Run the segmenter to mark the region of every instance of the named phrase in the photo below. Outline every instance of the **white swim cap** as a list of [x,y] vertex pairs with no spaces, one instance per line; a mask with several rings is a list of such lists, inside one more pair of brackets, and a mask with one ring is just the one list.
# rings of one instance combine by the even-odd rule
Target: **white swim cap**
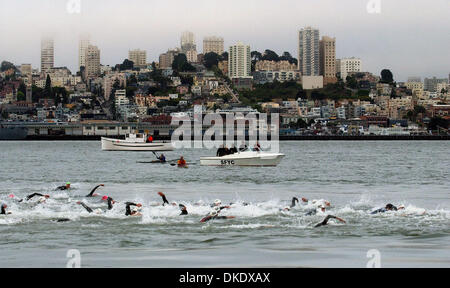
[[46,200],[46,198],[44,197],[40,197],[38,201],[40,203],[44,203]]
[[210,216],[215,217],[213,216],[217,216],[218,213],[216,211],[212,211],[211,213],[210,211]]
[[220,204],[222,203],[220,199],[218,199],[214,201],[214,204],[218,206],[218,205],[222,205]]

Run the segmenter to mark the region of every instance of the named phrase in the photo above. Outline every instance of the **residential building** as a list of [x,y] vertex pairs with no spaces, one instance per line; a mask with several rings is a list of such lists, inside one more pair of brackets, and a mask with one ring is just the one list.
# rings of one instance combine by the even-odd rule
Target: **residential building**
[[82,36],[79,41],[79,56],[78,67],[80,70],[81,72],[81,67],[86,67],[86,51],[89,45],[90,45],[90,41],[88,36]]
[[192,32],[186,31],[187,32],[183,32],[181,38],[181,52],[185,54],[186,54],[186,52],[190,50],[195,50],[196,52],[196,47],[194,34]]
[[165,53],[161,54],[159,57],[159,68],[162,69],[168,68],[172,68],[172,64],[176,55],[180,54],[180,50],[176,48],[174,49],[170,49]]
[[336,73],[336,42],[335,38],[332,38],[327,36],[323,36],[320,42],[320,73],[324,78],[324,85],[337,82]]
[[46,72],[52,68],[54,67],[54,44],[53,39],[49,38],[42,38],[41,43],[41,70],[42,72]]
[[136,49],[134,50],[130,50],[128,54],[128,59],[134,63],[134,67],[141,68],[145,68],[147,65],[147,52],[144,50]]
[[100,51],[97,46],[89,45],[87,49],[85,51],[85,59],[86,63],[85,70],[85,78],[87,79],[91,79],[99,76],[100,74]]
[[319,30],[311,27],[307,27],[299,30],[299,49],[298,64],[298,68],[303,75],[308,76],[319,76],[320,68],[320,62],[319,39]]
[[261,61],[257,61],[255,65],[255,71],[296,71],[298,67],[297,66],[296,64],[292,64],[288,61],[284,60],[285,61],[277,61],[279,62],[273,61],[263,60]]
[[203,54],[206,54],[211,52],[215,53],[219,55],[222,55],[224,51],[224,39],[221,37],[212,36],[210,37],[205,37],[203,41]]
[[228,74],[229,78],[251,78],[251,53],[250,46],[242,43],[238,43],[229,48]]
[[437,89],[437,84],[440,83],[448,83],[448,79],[444,78],[443,79],[439,79],[435,77],[431,78],[425,78],[424,83],[424,89],[425,91],[434,92],[438,92]]
[[361,59],[353,57],[349,58],[345,58],[339,59],[336,61],[337,73],[340,78],[345,82],[347,77],[349,73],[354,72],[362,72],[362,63]]

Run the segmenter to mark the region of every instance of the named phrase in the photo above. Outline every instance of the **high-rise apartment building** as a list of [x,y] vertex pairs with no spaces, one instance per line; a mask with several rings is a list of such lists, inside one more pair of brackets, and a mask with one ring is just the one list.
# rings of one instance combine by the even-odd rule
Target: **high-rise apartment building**
[[319,76],[320,72],[320,65],[319,36],[319,30],[310,27],[306,27],[299,31],[299,59],[298,61],[299,69],[304,76]]
[[440,83],[448,83],[448,79],[445,78],[439,79],[435,77],[431,78],[425,78],[424,81],[424,89],[425,91],[434,92],[439,92],[441,91],[437,91],[437,85]]
[[143,68],[147,66],[147,54],[145,50],[136,49],[134,50],[130,50],[128,55],[128,59],[134,63],[134,67]]
[[89,45],[85,51],[85,59],[86,63],[85,68],[85,75],[86,79],[91,79],[99,76],[100,74],[100,51],[97,46]]
[[53,39],[49,38],[42,38],[41,43],[41,72],[47,72],[52,68],[54,67],[54,44]]
[[341,78],[345,83],[347,77],[349,73],[354,72],[362,72],[362,63],[361,59],[353,57],[351,58],[346,58],[338,59],[336,62],[338,76],[339,74]]
[[165,53],[161,54],[159,57],[159,68],[163,69],[172,67],[172,64],[176,55],[178,55],[180,52],[178,48],[174,49],[170,49]]
[[327,36],[323,36],[320,42],[320,73],[324,78],[324,85],[337,82],[336,73],[336,42],[335,38],[332,38]]
[[237,43],[237,44],[230,47],[229,51],[228,72],[229,78],[251,78],[251,51],[249,45],[245,45],[241,43]]
[[85,60],[86,55],[86,51],[89,45],[90,45],[90,41],[88,36],[81,36],[79,42],[79,53],[78,66],[79,70],[81,67],[86,67],[86,58]]
[[213,36],[211,37],[205,37],[203,41],[203,54],[206,54],[211,52],[215,53],[219,55],[222,55],[224,51],[224,39],[221,37],[217,37]]
[[196,47],[194,34],[192,32],[186,31],[187,32],[183,32],[181,38],[181,49],[182,53],[186,54],[186,52],[190,50],[195,50],[196,52]]

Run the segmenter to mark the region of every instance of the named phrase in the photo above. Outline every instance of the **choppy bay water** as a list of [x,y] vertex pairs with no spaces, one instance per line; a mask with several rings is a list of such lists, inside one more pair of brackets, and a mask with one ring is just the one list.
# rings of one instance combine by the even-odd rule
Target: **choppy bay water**
[[[99,142],[0,142],[0,202],[6,203],[12,215],[0,216],[0,267],[65,267],[68,260],[66,253],[70,249],[79,249],[82,267],[366,267],[368,250],[377,249],[380,253],[382,267],[450,267],[450,142],[312,142],[281,142],[281,149],[287,156],[277,168],[210,168],[193,165],[188,169],[178,169],[169,165],[137,164],[138,161],[154,160],[151,153],[101,152]],[[90,215],[75,202],[82,201],[94,208],[105,208],[106,204],[96,199],[83,198],[93,186],[102,183],[106,185],[97,192],[109,196],[120,202],[131,201],[143,203],[142,218],[124,217],[124,204],[116,204],[114,209],[101,215]],[[288,212],[279,209],[286,207],[293,196],[329,200],[332,204],[330,211],[313,216],[305,216],[305,212],[314,207],[301,205]],[[224,203],[236,203],[231,209],[223,211],[223,215],[236,216],[235,220],[217,221],[202,224],[198,221],[212,209],[208,205],[218,198]],[[166,154],[169,160],[183,155],[191,162],[198,162],[199,157],[214,154],[212,150],[180,150]],[[50,194],[51,198],[44,204],[18,203],[7,196],[13,194],[20,198],[35,192]],[[177,207],[153,206],[161,202],[158,191],[165,192],[169,200],[187,205],[190,216],[182,217]],[[373,216],[368,213],[387,204],[406,205],[404,211]],[[329,213],[347,220],[347,225],[334,223],[322,228],[312,228]],[[70,180],[73,189],[68,192],[54,192],[55,188]],[[70,218],[71,222],[61,223],[53,222],[59,218]]]

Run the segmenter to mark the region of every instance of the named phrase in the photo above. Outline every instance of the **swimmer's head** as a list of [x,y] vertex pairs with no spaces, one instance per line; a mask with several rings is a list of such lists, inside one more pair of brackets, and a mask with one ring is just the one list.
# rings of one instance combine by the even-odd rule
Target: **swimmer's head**
[[216,199],[214,202],[215,207],[216,206],[220,206],[222,203],[220,199]]
[[322,206],[319,207],[319,209],[323,212],[327,211],[326,210],[326,207],[322,205]]
[[66,188],[70,188],[71,184],[70,182],[66,182],[66,186],[65,184]]
[[107,201],[109,197],[107,196],[103,196],[102,199],[103,201]]
[[387,204],[385,208],[387,210],[394,210],[394,207],[396,207],[392,204]]

